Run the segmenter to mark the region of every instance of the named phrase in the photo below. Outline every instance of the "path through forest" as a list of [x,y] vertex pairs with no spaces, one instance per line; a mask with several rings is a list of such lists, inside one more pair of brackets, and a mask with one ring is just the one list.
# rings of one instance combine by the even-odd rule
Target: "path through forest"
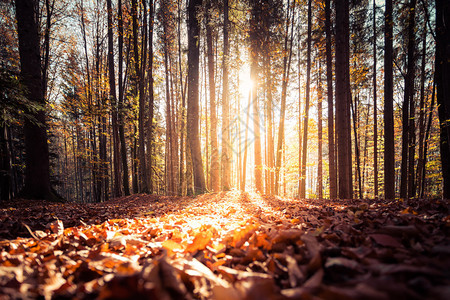
[[40,295],[50,298],[74,298],[127,299],[139,298],[163,299],[298,299],[319,297],[325,299],[392,299],[397,298],[420,299],[450,299],[450,220],[448,203],[440,200],[422,200],[389,202],[361,200],[297,200],[233,191],[202,195],[195,198],[135,195],[97,204],[54,203],[19,200],[0,205],[0,293],[6,298],[35,298]]

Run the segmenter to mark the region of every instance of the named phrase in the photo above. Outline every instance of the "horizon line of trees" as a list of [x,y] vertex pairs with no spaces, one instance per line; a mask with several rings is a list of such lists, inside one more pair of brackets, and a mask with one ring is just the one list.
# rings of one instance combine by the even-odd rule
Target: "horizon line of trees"
[[191,195],[237,189],[304,198],[397,198],[450,197],[450,52],[450,4],[445,0],[386,0],[384,7],[371,0],[101,0],[14,0],[0,3],[0,97],[0,186],[1,201],[19,197],[56,200],[67,199],[83,202],[98,202],[135,193],[152,193],[170,195]]

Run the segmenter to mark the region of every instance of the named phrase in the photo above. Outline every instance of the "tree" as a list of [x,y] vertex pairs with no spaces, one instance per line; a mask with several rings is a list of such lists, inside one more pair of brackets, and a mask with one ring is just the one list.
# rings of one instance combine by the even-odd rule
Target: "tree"
[[443,0],[436,0],[436,54],[435,65],[437,97],[440,127],[440,143],[441,159],[443,179],[443,195],[444,199],[450,199],[450,63],[449,59],[450,55],[450,5],[449,1]]
[[402,110],[402,150],[401,171],[400,194],[400,198],[407,198],[412,195],[414,180],[414,154],[415,144],[414,117],[415,113],[414,96],[415,59],[415,8],[416,0],[410,0],[407,27],[408,25],[407,52],[407,70],[405,78],[404,98]]
[[49,153],[47,141],[45,107],[44,91],[42,85],[41,62],[40,57],[38,27],[36,21],[36,15],[35,8],[37,3],[33,0],[15,0],[19,44],[19,48],[21,72],[21,78],[22,82],[26,88],[25,96],[38,107],[35,111],[30,110],[29,113],[33,116],[34,120],[26,118],[24,126],[26,159],[25,185],[22,191],[22,196],[33,199],[43,199],[54,200],[57,196],[51,191],[50,176]]
[[331,6],[330,4],[331,0],[325,0],[325,22],[326,44],[326,66],[327,88],[328,117],[328,139],[329,161],[330,199],[333,199],[337,197],[337,175],[335,153],[335,142],[334,125],[333,84],[332,54],[332,43]]
[[378,199],[378,119],[377,115],[378,111],[377,106],[377,43],[376,45],[377,39],[376,14],[376,4],[375,0],[373,0],[373,21],[372,25],[373,35],[373,104],[374,110],[373,114],[374,122],[374,138],[373,136],[374,144],[374,154],[373,158],[374,172],[374,199]]
[[229,18],[228,13],[229,9],[228,4],[228,0],[224,0],[223,6],[224,10],[223,37],[223,52],[222,75],[223,86],[222,95],[222,154],[221,158],[222,166],[222,189],[226,191],[231,188],[231,158],[232,152],[230,146],[231,146],[230,135],[230,127],[229,114],[230,110],[229,97],[229,82],[228,78],[229,60]]
[[260,132],[260,120],[258,108],[258,86],[259,66],[258,68],[260,49],[261,51],[261,39],[259,35],[262,22],[262,4],[258,1],[252,0],[251,3],[250,36],[250,74],[252,82],[251,93],[252,100],[253,118],[254,144],[254,173],[256,190],[261,193],[263,192],[262,169],[261,141]]
[[385,45],[384,68],[384,135],[385,139],[384,144],[384,175],[385,199],[395,199],[395,161],[394,157],[395,153],[394,140],[394,125],[393,102],[393,40],[392,0],[386,0],[385,15]]
[[341,0],[336,2],[336,20],[339,20],[336,25],[336,103],[336,114],[337,136],[339,187],[339,198],[344,199],[348,199],[352,198],[352,163],[350,113],[350,102],[351,98],[349,76],[349,0]]
[[217,126],[216,105],[215,82],[215,66],[213,46],[212,21],[212,0],[208,0],[206,8],[206,16],[205,20],[206,24],[206,37],[207,47],[208,69],[208,74],[210,105],[210,121],[211,151],[210,181],[212,191],[216,192],[220,190],[220,171],[219,156],[217,136]]
[[108,43],[108,63],[109,79],[110,99],[112,106],[112,124],[113,140],[113,144],[114,152],[113,150],[114,174],[114,196],[118,197],[122,195],[121,174],[120,153],[119,149],[118,120],[117,101],[116,90],[115,78],[114,63],[113,27],[112,20],[112,7],[111,0],[107,0]]
[[307,69],[306,88],[305,111],[303,129],[303,142],[302,159],[301,180],[300,193],[299,198],[305,198],[306,194],[306,161],[307,155],[308,133],[309,114],[310,98],[310,85],[311,81],[310,77],[311,69],[311,41],[312,19],[312,0],[308,0],[308,14],[307,45]]
[[202,4],[202,0],[189,0],[188,5],[188,90],[187,113],[187,128],[189,128],[187,136],[189,143],[193,166],[194,184],[194,191],[196,194],[203,193],[206,189],[200,146],[199,127],[199,57],[200,29],[199,22],[197,18],[198,12]]

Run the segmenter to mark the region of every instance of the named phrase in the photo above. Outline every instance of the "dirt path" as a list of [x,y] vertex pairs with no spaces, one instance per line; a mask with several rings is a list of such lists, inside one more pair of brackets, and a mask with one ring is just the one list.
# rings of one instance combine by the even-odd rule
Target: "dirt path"
[[428,200],[385,202],[374,202],[358,200],[327,201],[323,200],[296,200],[231,191],[231,192],[202,195],[196,198],[135,195],[97,204],[60,204],[20,200],[0,207],[0,292],[6,299],[43,297],[47,298],[160,299],[306,299],[318,297],[324,299],[450,299],[450,221],[448,204],[442,201]]

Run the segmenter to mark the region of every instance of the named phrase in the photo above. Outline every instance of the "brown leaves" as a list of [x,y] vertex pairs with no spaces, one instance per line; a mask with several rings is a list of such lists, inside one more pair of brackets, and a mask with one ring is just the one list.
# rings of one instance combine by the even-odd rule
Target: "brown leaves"
[[[195,199],[160,197],[137,195],[100,204],[78,205],[58,204],[45,211],[34,202],[22,209],[2,208],[0,233],[8,231],[14,219],[30,238],[0,241],[0,292],[10,298],[43,297],[118,299],[142,298],[161,299],[195,298],[200,299],[309,299],[313,298],[378,299],[389,298],[393,295],[406,295],[410,298],[438,298],[447,294],[449,261],[448,208],[440,202],[410,201],[406,204],[394,202],[372,203],[354,200],[338,201],[302,201],[234,192],[203,195]],[[33,214],[40,218],[28,218]]]

